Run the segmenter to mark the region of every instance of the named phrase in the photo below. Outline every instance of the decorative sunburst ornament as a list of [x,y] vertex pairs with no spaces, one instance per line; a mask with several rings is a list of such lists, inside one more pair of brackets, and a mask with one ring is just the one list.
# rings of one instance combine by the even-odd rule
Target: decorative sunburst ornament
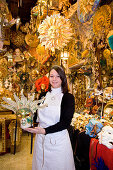
[[72,37],[73,33],[69,19],[67,19],[63,16],[60,16],[60,14],[55,14],[57,15],[52,15],[49,17],[48,15],[47,18],[42,22],[43,23],[39,25],[38,31],[40,34],[39,36],[41,44],[46,46],[44,47],[51,50],[51,51],[55,51],[55,49],[61,49],[65,46],[66,46],[69,41]]

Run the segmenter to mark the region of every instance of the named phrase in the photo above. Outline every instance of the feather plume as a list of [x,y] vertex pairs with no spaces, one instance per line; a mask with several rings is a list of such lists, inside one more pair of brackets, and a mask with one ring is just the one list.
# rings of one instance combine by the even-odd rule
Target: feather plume
[[16,114],[17,111],[16,108],[12,107],[14,106],[1,104],[1,106],[10,110],[11,110]]

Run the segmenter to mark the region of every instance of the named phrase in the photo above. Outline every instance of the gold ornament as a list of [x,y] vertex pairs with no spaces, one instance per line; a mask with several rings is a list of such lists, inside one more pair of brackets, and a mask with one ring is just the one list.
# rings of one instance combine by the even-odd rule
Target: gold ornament
[[5,90],[2,86],[3,86],[1,80],[0,83],[0,96],[3,95]]
[[106,59],[110,57],[111,53],[109,49],[105,49],[103,52],[103,54]]
[[36,16],[39,14],[39,6],[37,5],[38,6],[34,6],[31,11],[32,16],[33,15]]
[[39,40],[37,36],[35,35],[37,34],[27,34],[25,37],[26,44],[31,47],[37,47],[39,43]]
[[87,58],[89,54],[89,52],[90,51],[86,50],[82,52],[82,56],[80,57],[84,58]]
[[[110,114],[113,110],[113,99],[110,99],[107,103],[104,108],[104,114]],[[113,90],[113,89],[112,88],[112,90]]]
[[45,49],[45,47],[40,44],[39,44],[36,49],[36,51],[38,55],[38,59],[39,63],[43,64],[44,61],[49,57],[49,53],[47,49]]
[[110,67],[108,66],[112,67],[113,65],[112,58],[111,57],[111,53],[109,49],[105,49],[103,52],[103,54],[106,59],[107,63],[107,67]]
[[1,58],[3,59],[0,59],[0,77],[1,79],[7,76],[8,72],[7,65],[7,60],[5,58]]
[[25,36],[21,31],[16,31],[18,32],[12,32],[11,35],[11,42],[18,47],[23,45],[24,44]]
[[68,42],[69,42],[73,35],[73,30],[72,32],[71,24],[67,18],[66,20],[64,16],[60,16],[60,14],[55,14],[57,15],[52,15],[49,17],[48,15],[47,18],[42,22],[43,23],[39,25],[38,31],[40,35],[39,34],[40,41],[43,46],[44,44],[46,49],[50,49],[51,51],[55,51],[55,49],[61,49],[65,46],[66,46]]
[[101,6],[99,10],[95,13],[95,15],[93,19],[93,30],[95,34],[97,34],[101,33],[104,28],[104,32],[108,32],[109,31],[108,28],[110,27],[111,15],[111,9],[108,5],[104,5],[102,6]]

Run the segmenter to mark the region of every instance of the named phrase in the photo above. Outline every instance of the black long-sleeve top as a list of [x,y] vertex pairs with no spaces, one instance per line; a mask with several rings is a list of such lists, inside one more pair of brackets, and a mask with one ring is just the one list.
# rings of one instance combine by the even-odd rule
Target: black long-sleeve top
[[[62,98],[61,104],[61,108],[60,121],[57,123],[53,125],[46,128],[45,127],[46,134],[57,132],[68,128],[70,125],[75,109],[75,101],[74,96],[70,93],[65,93]],[[40,96],[40,98],[46,94],[44,92],[44,94]]]

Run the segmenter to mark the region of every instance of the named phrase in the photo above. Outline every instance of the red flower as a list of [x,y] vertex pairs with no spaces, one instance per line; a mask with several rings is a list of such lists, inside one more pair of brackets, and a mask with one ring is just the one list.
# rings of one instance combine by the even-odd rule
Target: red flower
[[44,84],[45,86],[45,91],[49,90],[48,89],[49,83],[49,79],[45,76],[43,76],[43,77],[36,80],[35,85],[37,91],[40,91],[41,89],[41,85]]

